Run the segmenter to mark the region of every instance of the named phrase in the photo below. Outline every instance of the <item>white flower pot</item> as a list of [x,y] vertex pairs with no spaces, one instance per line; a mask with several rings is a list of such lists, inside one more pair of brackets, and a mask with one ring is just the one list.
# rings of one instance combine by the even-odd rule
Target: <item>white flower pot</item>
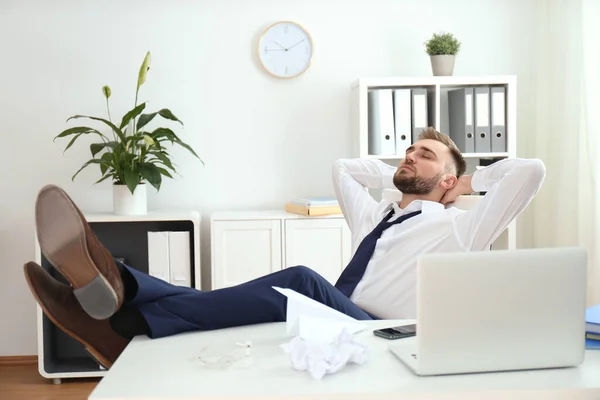
[[138,184],[132,195],[127,185],[113,184],[113,212],[117,215],[143,215],[147,213],[147,184]]
[[455,62],[455,55],[436,55],[430,56],[432,71],[434,76],[452,76]]

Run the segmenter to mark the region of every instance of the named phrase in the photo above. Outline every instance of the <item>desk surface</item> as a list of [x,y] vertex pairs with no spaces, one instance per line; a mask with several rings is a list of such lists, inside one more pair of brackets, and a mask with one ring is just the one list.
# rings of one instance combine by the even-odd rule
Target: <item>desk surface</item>
[[[287,355],[279,346],[291,339],[285,335],[285,323],[264,324],[216,331],[188,333],[166,338],[152,340],[146,337],[136,337],[91,394],[90,400],[175,399],[280,399],[305,397],[313,399],[326,398],[355,399],[415,399],[428,398],[475,399],[526,398],[567,398],[600,399],[600,351],[586,351],[586,360],[582,366],[575,368],[427,377],[418,377],[403,365],[388,349],[390,341],[374,336],[373,329],[409,323],[413,321],[389,321],[368,321],[368,329],[356,334],[356,338],[370,348],[370,359],[364,365],[349,365],[334,375],[327,375],[321,380],[313,379],[307,371],[298,371],[293,369]],[[222,353],[236,348],[235,342],[252,341],[252,362],[250,366],[238,363],[225,369],[204,367],[197,359],[205,345]]]

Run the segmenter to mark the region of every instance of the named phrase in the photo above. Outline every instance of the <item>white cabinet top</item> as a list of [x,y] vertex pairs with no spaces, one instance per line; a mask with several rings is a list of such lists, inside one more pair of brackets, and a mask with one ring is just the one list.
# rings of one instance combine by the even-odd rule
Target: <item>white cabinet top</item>
[[149,211],[143,215],[117,215],[111,212],[83,212],[88,222],[136,222],[159,221],[177,221],[179,220],[199,222],[201,217],[199,211]]
[[211,215],[211,220],[215,221],[238,220],[253,220],[276,219],[324,219],[322,218],[331,219],[342,219],[344,215],[338,214],[319,216],[306,216],[287,212],[283,210],[238,210],[236,211],[224,211],[216,212]]

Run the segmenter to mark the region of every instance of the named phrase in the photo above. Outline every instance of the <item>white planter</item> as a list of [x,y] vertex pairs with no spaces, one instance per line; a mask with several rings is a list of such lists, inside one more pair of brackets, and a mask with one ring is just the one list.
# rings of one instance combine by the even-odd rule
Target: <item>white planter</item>
[[127,185],[113,184],[113,212],[117,215],[143,215],[147,213],[147,184],[138,184],[133,195],[130,191]]
[[452,76],[455,62],[455,55],[436,55],[430,56],[432,71],[434,76]]

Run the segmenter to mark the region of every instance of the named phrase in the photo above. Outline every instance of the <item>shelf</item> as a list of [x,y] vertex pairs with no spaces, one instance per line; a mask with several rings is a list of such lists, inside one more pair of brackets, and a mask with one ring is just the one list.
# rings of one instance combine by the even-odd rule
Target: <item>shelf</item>
[[337,219],[344,218],[342,214],[336,214],[313,216],[308,216],[291,213],[289,213],[282,209],[280,210],[275,209],[271,210],[244,210],[222,211],[218,211],[211,214],[211,220],[216,221],[239,220],[254,220],[277,219]]
[[462,154],[464,158],[502,158],[509,157],[509,154],[506,152],[492,152],[488,153],[464,153]]
[[109,212],[84,212],[85,217],[88,222],[136,222],[159,221],[193,220],[198,224],[200,217],[200,213],[196,211],[177,211],[173,212],[153,211],[149,211],[148,213],[141,215],[119,215]]
[[362,87],[371,88],[379,88],[405,86],[457,86],[490,85],[504,85],[516,83],[517,78],[512,74],[507,76],[440,76],[392,77],[370,78],[364,78],[358,79],[352,84],[352,88]]
[[[494,153],[493,152],[489,153],[461,153],[465,159],[472,158],[505,158],[510,155],[506,152],[498,152]],[[368,155],[363,158],[373,159],[388,160],[399,160],[405,157],[402,155]]]
[[374,88],[397,87],[402,86],[438,86],[493,85],[511,84],[516,83],[516,76],[510,75],[508,76],[436,76],[414,77],[396,77],[362,78],[355,81],[351,87],[355,88],[359,87]]
[[47,368],[52,372],[47,373],[47,377],[52,378],[52,374],[61,374],[61,378],[93,377],[100,377],[105,376],[107,371],[100,368],[96,362],[90,358],[71,358],[62,360],[61,359],[53,360],[51,368]]

